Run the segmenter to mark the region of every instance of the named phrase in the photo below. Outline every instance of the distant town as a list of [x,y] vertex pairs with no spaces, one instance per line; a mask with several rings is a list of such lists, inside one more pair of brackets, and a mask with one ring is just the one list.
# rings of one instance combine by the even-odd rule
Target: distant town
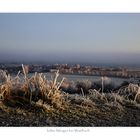
[[[110,68],[112,67],[107,68],[92,66],[83,66],[79,64],[72,65],[64,64],[51,64],[53,65],[45,64],[26,64],[26,69],[28,72],[29,73],[40,72],[38,73],[54,72],[58,70],[62,74],[80,75],[85,75],[100,76],[117,77],[122,77],[129,78],[133,77],[134,78],[140,78],[140,69],[120,68],[122,67],[114,68]],[[22,69],[21,64],[0,64],[0,69],[6,71],[8,73],[12,74],[16,74],[20,71],[22,71]]]

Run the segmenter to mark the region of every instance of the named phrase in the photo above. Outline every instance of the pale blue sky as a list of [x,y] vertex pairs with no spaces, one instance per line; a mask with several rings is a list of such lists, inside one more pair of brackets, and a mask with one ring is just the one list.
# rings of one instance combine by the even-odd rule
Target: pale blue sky
[[0,13],[0,61],[31,61],[70,62],[108,63],[139,63],[140,57],[140,14],[47,14],[4,14]]

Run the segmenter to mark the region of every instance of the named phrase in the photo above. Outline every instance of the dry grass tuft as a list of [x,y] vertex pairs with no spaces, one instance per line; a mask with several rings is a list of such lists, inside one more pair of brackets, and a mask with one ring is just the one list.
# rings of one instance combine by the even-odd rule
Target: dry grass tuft
[[137,102],[140,103],[140,87],[136,84],[131,84],[131,83],[127,86],[123,87],[118,90],[118,94],[123,96],[129,99]]
[[46,76],[41,73],[35,73],[33,76],[29,77],[23,64],[22,67],[24,75],[24,79],[21,79],[19,75],[21,73],[19,72],[16,77],[12,78],[10,75],[6,75],[3,71],[3,76],[0,77],[2,82],[1,81],[0,90],[0,100],[1,100],[5,103],[13,106],[19,104],[25,106],[34,102],[39,102],[37,101],[42,100],[42,104],[46,103],[47,104],[54,105],[52,106],[59,107],[63,102],[63,95],[61,94],[60,87],[62,84],[64,80],[64,78],[59,82],[58,83],[59,71],[56,72],[52,81],[48,81],[46,77]]

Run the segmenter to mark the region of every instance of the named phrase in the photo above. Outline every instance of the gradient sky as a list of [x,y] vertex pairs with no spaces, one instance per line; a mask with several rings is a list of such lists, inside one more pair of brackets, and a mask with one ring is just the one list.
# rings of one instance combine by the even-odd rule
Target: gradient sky
[[49,13],[43,14],[21,14],[17,14],[11,13],[7,14],[1,13],[0,16],[0,62],[42,62],[53,62],[57,63],[62,62],[66,63],[73,62],[94,63],[99,64],[97,63],[105,64],[109,63],[120,64],[135,64],[139,65],[140,55],[140,14],[76,14],[53,14]]

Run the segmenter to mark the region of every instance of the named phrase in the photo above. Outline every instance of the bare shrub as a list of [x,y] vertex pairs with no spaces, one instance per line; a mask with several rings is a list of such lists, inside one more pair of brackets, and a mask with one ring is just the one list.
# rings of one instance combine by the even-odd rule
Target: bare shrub
[[66,79],[62,84],[61,87],[62,90],[71,94],[77,93],[78,91],[76,85],[77,84],[73,81],[70,81]]
[[82,89],[84,93],[88,93],[88,90],[91,89],[92,85],[92,82],[89,80],[84,80],[82,81],[77,81],[76,83],[76,87],[78,92],[81,92],[81,88]]

